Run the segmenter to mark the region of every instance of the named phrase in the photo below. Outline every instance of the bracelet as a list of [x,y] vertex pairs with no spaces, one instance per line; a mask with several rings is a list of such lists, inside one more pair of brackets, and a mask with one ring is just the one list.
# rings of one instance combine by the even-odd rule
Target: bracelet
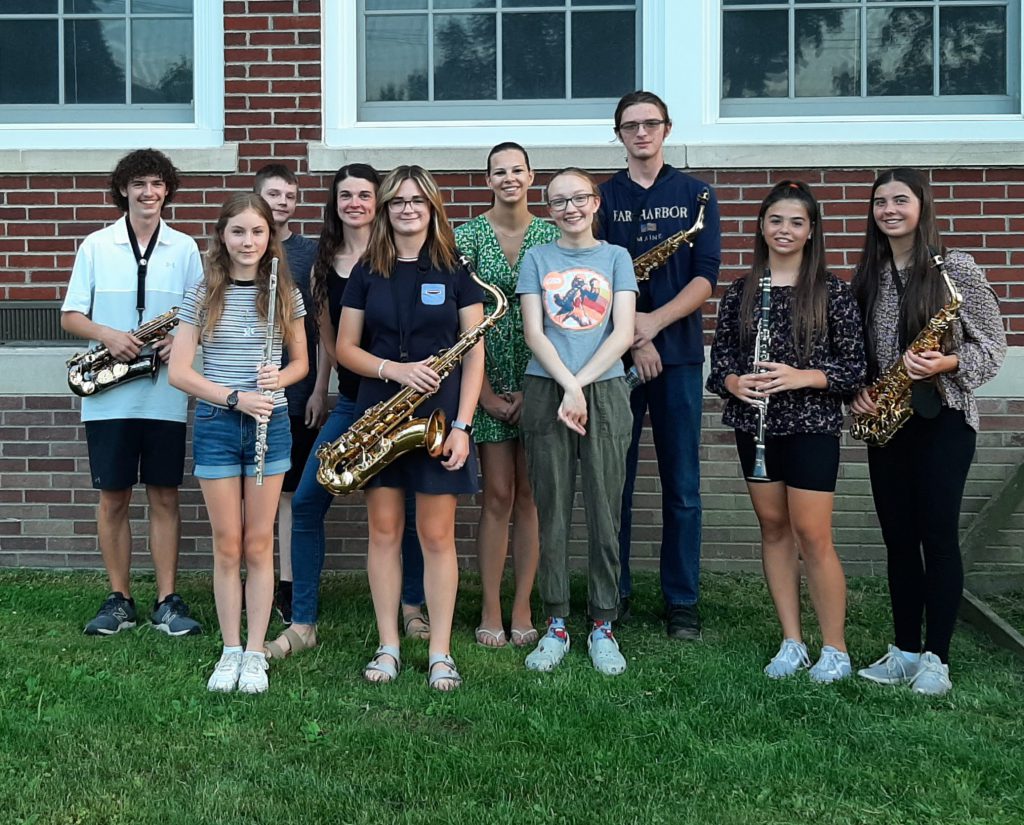
[[389,359],[383,359],[379,364],[377,372],[378,378],[388,384],[388,379],[384,377],[382,373],[384,368],[385,364],[389,363]]

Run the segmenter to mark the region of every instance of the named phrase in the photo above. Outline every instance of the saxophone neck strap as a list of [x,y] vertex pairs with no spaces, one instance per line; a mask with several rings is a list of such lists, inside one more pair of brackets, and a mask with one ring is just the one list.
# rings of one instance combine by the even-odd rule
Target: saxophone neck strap
[[144,252],[140,248],[137,237],[131,221],[130,216],[126,215],[125,218],[128,236],[133,254],[137,263],[137,301],[138,323],[141,324],[145,307],[145,281],[148,270],[148,265],[159,237],[160,221],[156,226]]
[[402,261],[397,263],[388,280],[389,288],[394,308],[399,347],[399,356],[396,360],[403,363],[409,362],[410,341],[417,299],[420,293],[424,276],[429,271],[430,263],[429,255],[424,248],[416,262],[416,271],[414,280],[405,297],[405,306],[403,306],[400,285],[396,286],[395,282],[399,276],[399,270],[411,262]]

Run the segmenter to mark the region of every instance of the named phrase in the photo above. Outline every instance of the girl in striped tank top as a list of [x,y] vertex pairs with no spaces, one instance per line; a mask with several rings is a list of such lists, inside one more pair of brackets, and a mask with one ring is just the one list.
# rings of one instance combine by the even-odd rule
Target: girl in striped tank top
[[[210,691],[260,693],[268,689],[264,643],[273,601],[273,526],[284,475],[290,466],[291,439],[284,388],[305,377],[308,369],[301,297],[289,276],[285,257],[273,234],[272,211],[258,194],[244,193],[231,196],[222,208],[206,257],[204,280],[186,296],[179,313],[180,322],[169,366],[170,383],[198,399],[194,420],[193,459],[213,529],[215,599],[224,648],[208,684]],[[268,423],[263,485],[256,485],[256,431],[260,422]],[[269,300],[276,301],[271,364],[263,367]],[[248,640],[244,652],[241,643],[242,588],[239,568],[245,559]],[[270,262],[276,257],[279,263],[276,295],[269,296]],[[202,344],[202,373],[195,371],[193,364],[198,345]],[[283,370],[279,368],[283,346],[288,347],[289,363]]]

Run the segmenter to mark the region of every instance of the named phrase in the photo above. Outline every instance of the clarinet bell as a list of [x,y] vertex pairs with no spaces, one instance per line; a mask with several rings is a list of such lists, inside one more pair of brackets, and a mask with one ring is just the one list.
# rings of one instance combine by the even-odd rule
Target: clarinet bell
[[764,483],[772,481],[766,473],[765,453],[765,449],[763,444],[757,444],[755,447],[755,459],[751,474],[745,477],[746,481],[754,483]]

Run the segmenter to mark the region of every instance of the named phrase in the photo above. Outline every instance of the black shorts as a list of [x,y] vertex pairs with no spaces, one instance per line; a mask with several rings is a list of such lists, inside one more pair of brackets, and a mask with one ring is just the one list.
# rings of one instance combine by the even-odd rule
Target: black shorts
[[[839,468],[840,444],[839,437],[831,434],[803,433],[784,436],[767,436],[765,444],[765,456],[766,470],[770,481],[782,481],[789,487],[813,491],[834,492]],[[755,437],[745,431],[735,430],[737,449],[744,477],[749,476],[753,470],[755,455]]]
[[319,429],[311,429],[305,426],[304,417],[290,415],[289,420],[292,437],[291,460],[291,468],[286,472],[283,482],[282,492],[293,493],[297,488],[301,479],[309,455],[319,433]]
[[113,491],[129,489],[141,480],[143,484],[161,487],[179,487],[183,479],[185,455],[186,426],[184,422],[143,419],[111,419],[85,422],[92,482],[94,489]]

